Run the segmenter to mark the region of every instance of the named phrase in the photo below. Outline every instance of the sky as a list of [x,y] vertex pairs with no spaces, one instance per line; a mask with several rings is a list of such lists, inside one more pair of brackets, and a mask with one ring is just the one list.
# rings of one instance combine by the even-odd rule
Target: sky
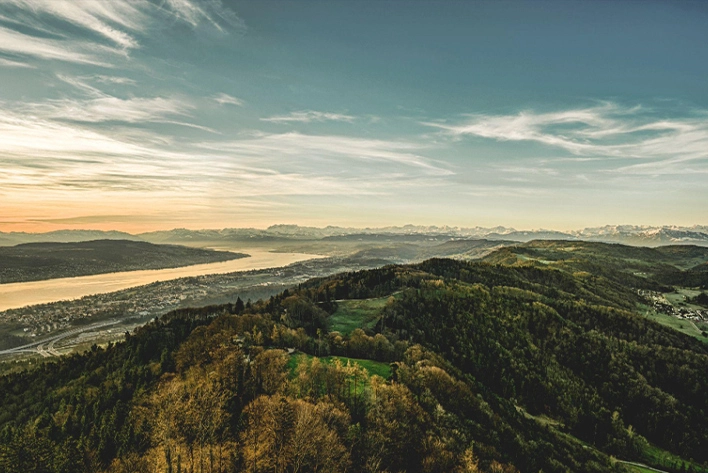
[[708,213],[708,2],[596,1],[377,1],[83,0],[0,0],[0,231],[43,231],[84,228],[137,232],[173,228],[265,227],[272,224],[379,226],[406,224],[571,229],[609,224],[706,226]]

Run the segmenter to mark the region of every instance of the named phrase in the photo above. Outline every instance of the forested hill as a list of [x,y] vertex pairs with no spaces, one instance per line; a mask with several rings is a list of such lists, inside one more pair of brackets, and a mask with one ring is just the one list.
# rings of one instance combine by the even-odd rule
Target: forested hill
[[620,283],[637,287],[649,287],[654,283],[695,287],[708,287],[708,273],[705,269],[708,261],[708,248],[690,245],[671,245],[652,248],[582,241],[531,241],[531,242],[501,249],[486,256],[483,261],[494,264],[514,265],[532,265],[570,272],[580,272],[585,271],[595,276],[602,276]]
[[182,266],[231,260],[248,256],[238,253],[192,248],[175,245],[160,245],[144,242],[125,240],[95,240],[75,243],[30,243],[7,247],[0,247],[0,283],[18,282],[136,270],[173,268]]
[[417,265],[388,267],[314,280],[262,302],[179,311],[127,335],[125,342],[0,378],[0,472],[156,472],[458,472],[578,472],[639,471],[615,459],[648,463],[669,472],[708,472],[708,347],[703,343],[633,313],[637,291],[632,283],[659,284],[646,279],[622,279],[531,264],[509,266],[435,259]]

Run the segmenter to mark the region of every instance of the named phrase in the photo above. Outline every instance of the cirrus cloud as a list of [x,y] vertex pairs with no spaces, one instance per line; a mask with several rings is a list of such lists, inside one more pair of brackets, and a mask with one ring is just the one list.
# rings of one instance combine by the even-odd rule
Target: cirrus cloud
[[695,169],[706,169],[708,165],[708,111],[694,111],[691,115],[675,116],[660,115],[654,110],[642,107],[623,107],[610,101],[597,106],[542,113],[529,111],[506,115],[469,115],[457,124],[425,122],[425,125],[441,129],[444,134],[458,139],[466,136],[489,139],[501,142],[528,141],[568,152],[579,161],[598,159],[609,159],[611,170],[627,173],[658,174],[673,174],[682,172],[680,168],[691,161]]
[[[85,0],[78,2],[71,0],[6,0],[0,3],[0,54],[10,55],[11,59],[3,59],[15,63],[31,59],[54,60],[105,67],[114,67],[115,56],[129,58],[131,51],[141,47],[141,39],[159,24],[168,24],[176,19],[195,28],[205,22],[223,33],[227,28],[237,31],[244,30],[243,22],[219,1],[197,2],[193,0],[167,0],[159,2],[148,0]],[[82,34],[76,34],[73,29],[78,29]]]
[[261,121],[276,123],[301,122],[302,123],[331,121],[347,122],[352,123],[356,117],[349,115],[338,113],[324,112],[308,110],[310,111],[298,111],[285,115],[281,115],[264,118],[261,118]]

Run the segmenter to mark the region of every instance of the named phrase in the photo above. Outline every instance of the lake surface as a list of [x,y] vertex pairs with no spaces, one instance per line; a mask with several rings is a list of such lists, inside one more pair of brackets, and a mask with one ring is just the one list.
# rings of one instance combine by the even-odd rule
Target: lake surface
[[322,256],[300,253],[276,253],[261,249],[238,249],[252,256],[228,261],[157,270],[146,270],[119,272],[85,276],[16,283],[0,284],[0,311],[32,305],[80,298],[88,295],[112,292],[155,282],[187,277],[271,268],[284,266],[301,261],[320,257]]

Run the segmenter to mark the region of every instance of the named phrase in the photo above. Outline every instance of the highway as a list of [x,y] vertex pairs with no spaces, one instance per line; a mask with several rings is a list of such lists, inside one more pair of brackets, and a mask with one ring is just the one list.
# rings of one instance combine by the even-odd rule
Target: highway
[[118,320],[112,320],[91,324],[86,326],[74,328],[41,340],[36,341],[28,344],[5,350],[0,350],[0,356],[5,355],[9,355],[23,352],[28,353],[36,352],[44,357],[59,356],[60,354],[55,348],[55,344],[61,340],[71,336],[77,335],[83,332],[92,331],[96,329],[120,323]]

